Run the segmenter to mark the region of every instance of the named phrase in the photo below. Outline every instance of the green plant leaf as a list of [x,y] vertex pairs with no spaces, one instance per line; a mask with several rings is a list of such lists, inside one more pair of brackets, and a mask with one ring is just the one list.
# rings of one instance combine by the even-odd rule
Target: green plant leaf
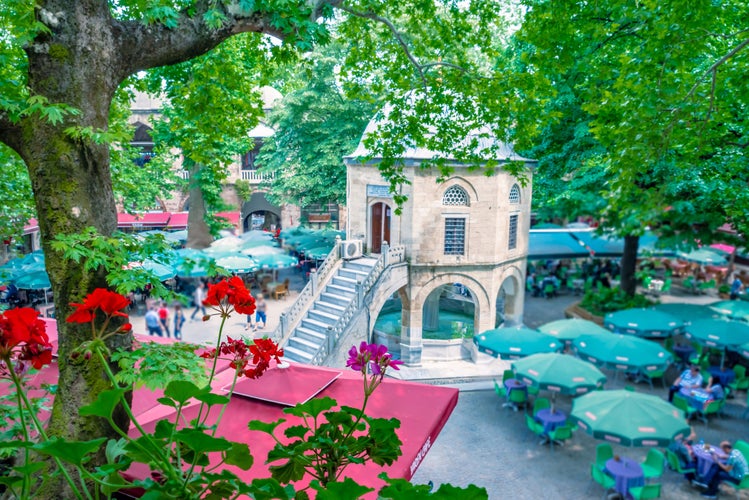
[[249,447],[246,443],[231,442],[231,448],[225,453],[224,458],[225,463],[231,465],[235,465],[244,470],[248,470],[252,467],[254,460],[250,452]]
[[188,428],[177,431],[174,435],[174,439],[183,443],[192,450],[198,453],[219,452],[228,450],[232,447],[232,443],[223,438],[212,436],[200,430]]
[[57,438],[51,438],[51,440],[35,444],[32,448],[40,453],[52,456],[76,465],[81,466],[84,462],[88,460],[89,456],[95,452],[100,448],[101,444],[105,442],[107,438],[101,438],[89,441],[70,441]]
[[261,478],[259,479],[254,479],[251,484],[251,489],[252,497],[256,500],[269,500],[274,499],[285,500],[289,500],[293,498],[302,498],[295,494],[294,489],[292,485],[282,486],[275,478]]
[[160,404],[171,407],[176,408],[178,407],[178,404],[173,400],[169,398],[165,397],[161,397],[156,400],[160,403]]
[[206,393],[195,396],[195,400],[196,399],[210,406],[217,405],[226,404],[230,401],[230,397],[222,395],[211,393]]
[[324,487],[320,485],[319,480],[313,480],[310,484],[311,488],[317,491],[316,498],[320,500],[346,500],[354,498],[360,498],[367,493],[374,491],[374,488],[367,487],[359,484],[347,477],[342,481],[332,481],[327,483]]
[[283,484],[301,480],[305,474],[305,468],[301,458],[292,457],[284,464],[270,466],[271,476]]
[[122,456],[126,453],[126,449],[127,439],[121,438],[118,440],[110,439],[107,443],[105,450],[105,455],[108,463],[113,464]]
[[111,418],[114,409],[119,403],[125,392],[125,389],[117,388],[102,391],[94,402],[79,409],[79,414],[82,416],[96,416],[106,418]]
[[273,422],[266,422],[259,420],[251,420],[248,424],[249,430],[258,431],[266,433],[272,435],[277,426],[287,421],[284,419],[280,419]]
[[205,393],[207,389],[202,389],[190,381],[180,380],[173,380],[168,385],[164,392],[165,396],[170,398],[177,402],[177,404],[182,405],[192,398],[196,398],[197,396]]
[[283,409],[284,413],[294,415],[299,417],[310,416],[314,418],[318,417],[323,412],[332,409],[337,405],[337,401],[327,396],[320,398],[314,398],[304,403],[297,404],[293,407]]
[[306,426],[304,425],[298,425],[294,426],[289,426],[284,432],[285,435],[290,438],[298,437],[303,439],[307,433],[313,432]]
[[171,435],[175,428],[175,424],[166,419],[162,419],[157,422],[155,428],[154,432],[154,436],[158,439],[167,439]]
[[42,462],[32,462],[27,464],[13,467],[13,470],[18,472],[24,475],[32,475],[39,471],[43,470],[46,466],[46,464]]

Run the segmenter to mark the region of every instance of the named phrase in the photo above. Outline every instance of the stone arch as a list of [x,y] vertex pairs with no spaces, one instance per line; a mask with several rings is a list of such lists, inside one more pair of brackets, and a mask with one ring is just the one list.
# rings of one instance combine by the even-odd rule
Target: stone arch
[[[376,321],[385,303],[393,293],[398,293],[404,308],[410,308],[411,301],[408,292],[408,271],[406,265],[402,266],[391,266],[389,269],[391,273],[382,289],[382,293],[378,292],[368,307],[370,322],[369,320],[368,338],[371,339]],[[402,268],[401,272],[395,268]]]
[[281,221],[281,208],[270,203],[266,198],[264,192],[253,192],[249,200],[242,204],[240,215],[244,231],[248,224],[248,220],[251,214],[258,212],[269,212],[274,215],[279,222]]
[[502,298],[504,299],[504,309],[505,325],[512,326],[522,323],[522,317],[524,298],[524,278],[522,269],[514,265],[511,265],[504,268],[499,277],[500,286],[497,290],[495,304]]
[[455,272],[437,275],[422,286],[411,300],[411,311],[417,311],[422,315],[425,302],[434,290],[443,285],[456,283],[460,283],[467,287],[472,294],[475,301],[474,324],[474,331],[478,332],[482,330],[492,328],[493,319],[494,317],[493,304],[490,306],[489,294],[484,286],[475,278],[468,274]]
[[464,189],[470,197],[471,205],[479,200],[478,193],[473,184],[467,180],[463,177],[459,176],[453,176],[440,183],[440,187],[443,191],[447,189],[453,185],[457,185]]

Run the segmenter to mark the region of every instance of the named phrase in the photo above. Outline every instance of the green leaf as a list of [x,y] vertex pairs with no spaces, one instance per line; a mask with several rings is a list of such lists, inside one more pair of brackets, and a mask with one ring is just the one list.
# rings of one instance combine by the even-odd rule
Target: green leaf
[[154,433],[154,437],[158,439],[168,439],[171,435],[176,425],[167,419],[162,419],[157,422],[155,428]]
[[46,464],[42,462],[32,462],[27,464],[13,467],[13,470],[18,472],[24,475],[32,475],[39,471],[40,471],[46,468]]
[[202,389],[190,381],[179,380],[175,380],[170,382],[164,392],[165,396],[170,398],[177,402],[177,404],[182,405],[192,398],[195,398],[199,395],[206,393],[206,389]]
[[293,486],[289,485],[283,487],[275,478],[263,478],[259,479],[254,479],[251,484],[252,490],[251,488],[252,497],[256,500],[269,500],[273,499],[288,500],[301,497],[295,495]]
[[210,406],[226,404],[230,401],[230,397],[222,395],[211,393],[207,393],[201,394],[194,398]]
[[97,397],[96,401],[79,409],[79,414],[82,416],[96,416],[110,419],[116,406],[120,403],[121,399],[125,392],[126,389],[116,388],[103,391]]
[[304,403],[300,403],[290,408],[285,408],[283,411],[288,414],[294,415],[300,417],[310,416],[316,418],[323,412],[332,409],[337,405],[337,401],[327,396],[320,398],[314,398]]
[[243,470],[249,470],[252,466],[254,461],[249,449],[249,446],[245,443],[231,442],[231,448],[224,454],[224,460],[226,464],[239,466],[238,467]]
[[160,403],[160,404],[171,407],[176,408],[178,407],[178,404],[173,400],[169,398],[165,397],[161,397],[156,400]]
[[121,438],[118,440],[110,439],[107,443],[105,450],[105,455],[108,463],[112,464],[117,462],[118,458],[125,454],[126,450],[127,441],[125,438]]
[[191,449],[198,453],[219,452],[229,450],[232,446],[231,442],[223,438],[211,436],[201,430],[193,429],[181,429],[174,434],[174,439],[183,443]]
[[88,456],[95,453],[106,440],[106,438],[101,438],[89,441],[69,441],[57,438],[51,438],[51,440],[35,444],[32,448],[40,453],[52,456],[76,465],[80,466],[91,457]]
[[271,476],[283,484],[301,480],[305,474],[305,469],[303,459],[301,458],[292,457],[284,464],[270,466]]
[[297,425],[295,426],[291,426],[286,429],[284,433],[287,437],[292,438],[296,437],[299,438],[304,438],[307,433],[313,432],[307,426],[303,425]]
[[266,422],[259,420],[251,420],[248,424],[249,430],[258,431],[266,433],[272,435],[274,431],[278,426],[287,421],[284,419],[280,419],[273,422]]
[[343,481],[334,481],[328,482],[323,488],[320,484],[318,480],[313,480],[310,485],[317,493],[316,498],[320,500],[346,500],[356,498],[360,498],[367,493],[374,491],[374,488],[370,488],[357,483],[350,478],[346,477]]

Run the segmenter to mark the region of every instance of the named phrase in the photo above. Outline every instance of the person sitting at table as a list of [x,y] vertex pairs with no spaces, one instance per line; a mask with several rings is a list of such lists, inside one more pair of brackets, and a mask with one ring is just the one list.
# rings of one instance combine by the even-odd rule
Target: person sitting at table
[[[676,455],[679,461],[680,465],[683,469],[694,469],[696,466],[696,459],[692,447],[697,438],[694,428],[690,426],[690,434],[687,436],[679,439],[675,439],[669,446],[668,449]],[[685,478],[690,482],[695,479],[695,474],[691,472],[684,474]]]
[[743,478],[749,471],[749,466],[746,459],[740,451],[734,448],[730,442],[723,440],[720,444],[721,449],[728,457],[725,463],[721,461],[719,456],[714,451],[710,452],[713,456],[715,465],[705,477],[708,487],[702,496],[708,498],[717,498],[718,487],[721,481],[728,481],[737,485],[741,482]]
[[703,378],[700,372],[699,366],[693,363],[688,369],[683,372],[674,382],[669,391],[668,401],[672,402],[675,393],[682,389],[693,389],[700,388],[703,382]]

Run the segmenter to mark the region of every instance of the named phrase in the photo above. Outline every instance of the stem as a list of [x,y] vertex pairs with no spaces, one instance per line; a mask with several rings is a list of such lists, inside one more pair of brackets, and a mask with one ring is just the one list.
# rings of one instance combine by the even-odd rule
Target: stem
[[[34,423],[38,433],[45,442],[49,440],[43,427],[39,421],[25,393],[22,389],[22,384],[15,372],[10,365],[7,365],[18,394],[27,408]],[[75,495],[79,500],[83,500],[83,496],[67,470],[63,465],[59,458],[53,456],[53,458]],[[23,407],[18,409],[22,414]]]
[[[29,436],[24,414],[23,399],[22,399],[20,387],[16,383],[16,395],[18,403],[19,417],[24,439],[25,442],[29,443]],[[24,475],[21,493],[21,498],[24,498],[30,488],[30,478],[28,473]],[[29,460],[29,451],[28,447],[24,447],[24,464],[28,466]],[[14,369],[10,362],[9,358],[5,358],[3,361],[5,365],[11,372],[15,373]],[[14,376],[14,384],[15,382],[15,374]]]
[[[226,409],[229,403],[227,401],[222,407],[218,416],[217,416],[215,429],[213,429],[212,436],[216,435],[218,428]],[[235,371],[233,379],[230,390],[228,395],[230,399],[231,399],[236,383],[238,379],[239,370],[235,368]]]

